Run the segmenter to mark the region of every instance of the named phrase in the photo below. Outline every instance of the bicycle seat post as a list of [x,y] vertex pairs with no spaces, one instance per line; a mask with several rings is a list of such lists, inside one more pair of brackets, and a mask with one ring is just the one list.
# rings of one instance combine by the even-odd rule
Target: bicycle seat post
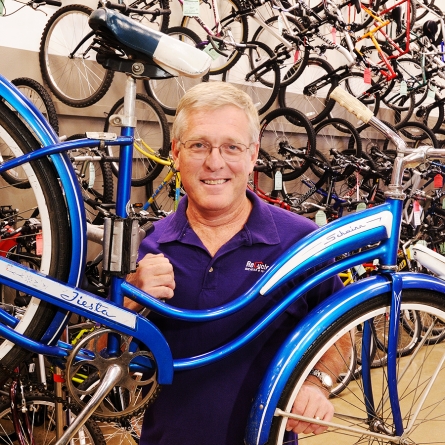
[[[132,166],[133,150],[133,144],[120,147],[119,162],[119,174],[117,186],[116,209],[116,215],[125,218],[127,216],[127,205],[130,199],[131,189]],[[121,127],[121,135],[134,137],[134,130],[136,126],[135,106],[136,100],[136,81],[131,75],[127,75],[126,85],[125,90],[123,114],[118,116],[114,115],[110,117],[110,122],[114,125]]]

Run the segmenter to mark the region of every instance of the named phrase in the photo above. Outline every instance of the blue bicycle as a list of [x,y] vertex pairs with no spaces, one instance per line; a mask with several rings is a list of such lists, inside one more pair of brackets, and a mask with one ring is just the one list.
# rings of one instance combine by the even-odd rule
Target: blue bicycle
[[[329,348],[335,353],[337,340],[346,335],[350,339],[351,354],[336,356],[346,371],[360,362],[360,373],[354,373],[352,380],[341,394],[331,398],[336,414],[326,433],[318,436],[298,436],[298,443],[424,443],[436,433],[429,443],[441,442],[445,412],[445,393],[441,385],[445,361],[445,345],[426,342],[445,319],[445,282],[428,275],[397,272],[397,256],[404,197],[402,183],[404,169],[425,162],[428,157],[445,158],[445,151],[430,148],[406,149],[400,138],[364,109],[357,111],[360,119],[380,130],[399,147],[385,203],[335,220],[298,242],[275,262],[249,291],[226,305],[205,311],[181,310],[150,296],[125,281],[125,275],[135,269],[140,234],[137,215],[130,213],[130,198],[136,80],[138,76],[168,76],[172,72],[201,76],[211,65],[206,55],[134,22],[114,9],[99,8],[89,19],[95,33],[99,62],[127,73],[124,113],[111,118],[122,126],[121,136],[98,134],[91,138],[60,143],[57,136],[34,106],[6,78],[0,77],[0,114],[2,205],[14,204],[25,220],[32,218],[39,220],[41,229],[33,244],[33,258],[37,255],[39,269],[26,258],[6,252],[0,256],[0,278],[2,301],[0,313],[0,371],[3,378],[30,352],[44,354],[64,366],[72,402],[84,408],[59,439],[58,444],[68,444],[70,438],[92,414],[102,419],[129,418],[152,402],[160,386],[171,384],[174,373],[215,362],[246,345],[307,291],[330,277],[356,265],[374,261],[379,263],[378,274],[348,286],[330,297],[309,314],[278,349],[255,398],[246,432],[246,444],[294,444],[296,439],[286,432],[286,420],[291,417],[325,425],[324,421],[302,418],[292,413],[293,400],[315,364]],[[69,158],[69,149],[101,145],[120,145],[120,163],[115,216],[104,220],[104,268],[111,276],[110,299],[106,300],[81,289],[88,232],[81,192]],[[306,271],[324,264],[237,338],[218,348],[194,357],[174,358],[165,339],[157,328],[144,317],[123,307],[124,295],[165,317],[192,322],[210,322],[234,313]],[[66,326],[69,310],[105,327],[95,331],[75,346],[59,341],[61,330]],[[414,321],[404,315],[415,311],[429,318],[428,328],[410,356],[398,355],[400,341],[412,334]],[[76,372],[87,369],[92,384],[77,387],[71,382]],[[121,407],[111,406],[107,401],[108,392],[117,388],[123,394]],[[370,367],[380,350],[387,356],[386,365],[378,368]],[[107,337],[107,351],[97,352],[102,335]],[[333,263],[326,261],[352,251],[357,252]],[[26,302],[20,307],[15,301],[19,295]],[[123,53],[138,56],[118,60]],[[125,51],[109,51],[123,46]]]

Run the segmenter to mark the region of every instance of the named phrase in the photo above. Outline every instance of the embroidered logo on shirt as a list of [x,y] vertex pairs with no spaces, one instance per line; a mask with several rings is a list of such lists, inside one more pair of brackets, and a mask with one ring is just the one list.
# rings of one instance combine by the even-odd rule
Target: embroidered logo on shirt
[[245,270],[263,273],[269,268],[269,265],[268,265],[261,261],[251,262],[253,261],[247,261],[246,265]]

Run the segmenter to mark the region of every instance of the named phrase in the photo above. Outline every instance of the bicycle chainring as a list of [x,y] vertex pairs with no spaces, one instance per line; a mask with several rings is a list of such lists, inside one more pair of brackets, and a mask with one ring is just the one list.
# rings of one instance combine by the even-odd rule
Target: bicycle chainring
[[[67,358],[65,376],[67,389],[71,397],[71,402],[83,409],[101,383],[109,366],[118,364],[123,370],[122,377],[96,409],[91,418],[101,421],[116,422],[126,418],[130,418],[145,410],[148,405],[155,399],[160,389],[157,379],[157,367],[151,351],[139,350],[132,337],[107,328],[99,328],[88,334],[79,341]],[[110,355],[107,350],[107,341],[110,334],[119,341],[120,347],[117,354]]]

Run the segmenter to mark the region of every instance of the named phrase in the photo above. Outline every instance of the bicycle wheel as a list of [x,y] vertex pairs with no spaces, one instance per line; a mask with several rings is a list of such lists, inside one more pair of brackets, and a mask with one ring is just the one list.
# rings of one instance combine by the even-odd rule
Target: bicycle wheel
[[[417,122],[410,121],[405,123],[396,125],[395,127],[397,131],[404,141],[409,148],[416,148],[420,146],[425,146],[438,147],[439,145],[438,141],[434,133],[427,127],[424,124]],[[387,148],[391,150],[395,150],[395,148],[391,142]]]
[[426,9],[422,8],[422,4],[432,9],[437,9],[441,10],[434,4],[436,0],[420,0],[416,5],[416,9],[417,9],[416,13],[417,19],[415,20],[420,20],[424,18],[429,12]]
[[91,32],[88,22],[88,18],[93,10],[87,6],[74,4],[62,7],[50,18],[45,27],[41,39],[39,53],[39,60],[42,76],[45,83],[57,98],[62,102],[73,107],[87,107],[99,101],[109,89],[114,75],[112,71],[106,69],[96,62],[95,53],[91,51],[92,35],[85,41],[81,41]]
[[[270,29],[281,35],[282,33],[283,24],[280,16],[274,16],[269,18],[265,21],[266,27],[260,26],[255,32],[252,37],[252,41],[259,41],[266,44],[277,53],[281,52],[286,55],[286,59],[280,63],[281,81],[281,86],[287,85],[293,82],[298,78],[305,68],[309,57],[309,48],[302,44],[298,45],[294,44],[292,49],[288,50],[280,40],[271,33]],[[287,19],[292,29],[292,33],[296,35],[300,34],[302,30],[302,26],[297,19],[289,16]]]
[[[133,151],[133,161],[131,181],[132,186],[138,187],[143,186],[158,176],[163,169],[163,165],[151,160],[136,148],[136,144],[145,151],[163,158],[167,158],[170,147],[170,136],[168,122],[161,108],[155,100],[145,95],[136,94],[135,113],[137,120],[137,124],[135,130],[135,145]],[[112,107],[108,115],[111,116],[123,112],[124,98],[120,98]],[[105,148],[106,155],[115,158],[119,156],[119,147],[106,145]],[[119,170],[119,163],[114,161],[110,163],[114,174],[117,175]],[[109,118],[105,120],[104,132],[108,132],[110,128]]]
[[[24,242],[33,259],[37,257],[42,272],[62,280],[67,278],[71,248],[70,243],[70,226],[64,197],[51,162],[46,158],[19,166],[8,172],[10,177],[15,177],[15,185],[11,185],[1,174],[0,181],[2,189],[2,206],[13,206],[16,210],[14,218],[17,229],[22,227],[23,235],[18,237]],[[0,101],[0,155],[3,161],[28,153],[40,147],[19,118],[4,103]],[[14,329],[24,333],[29,338],[40,339],[53,319],[58,308],[32,297],[28,306],[17,308],[13,301],[2,301],[2,308],[8,311],[17,318],[17,324]],[[9,341],[0,338],[0,360],[2,364],[0,379],[6,374],[2,367],[11,369],[24,360],[30,353],[21,349]],[[38,228],[39,233],[26,234],[29,224]],[[13,260],[20,262],[27,262],[27,257],[16,256]],[[8,254],[4,251],[8,244],[2,243],[3,256]],[[6,294],[8,288],[4,286]],[[11,294],[16,294],[14,289]]]
[[[147,94],[158,102],[164,112],[168,115],[175,116],[177,105],[182,97],[190,88],[208,78],[207,74],[204,78],[192,78],[185,76],[179,76],[163,79],[144,79],[144,86]],[[166,31],[166,34],[185,43],[195,46],[200,42],[200,38],[192,31],[183,27],[172,27]]]
[[[167,31],[169,24],[170,16],[169,14],[161,15],[155,18],[151,15],[130,14],[131,18],[135,20],[139,21],[144,25],[151,28],[164,33]],[[154,11],[157,9],[166,10],[170,10],[169,0],[137,0],[130,4],[129,5],[130,8],[136,8],[149,11]]]
[[[440,364],[443,353],[443,347],[440,343],[417,348],[415,353],[408,358],[396,355],[397,369],[397,381],[403,425],[405,429],[412,418],[415,423],[410,430],[406,430],[406,438],[411,443],[432,444],[442,440],[439,426],[444,420],[445,401],[442,395],[442,386],[445,369]],[[298,442],[309,445],[314,444],[339,443],[345,444],[362,443],[376,443],[376,438],[367,434],[377,431],[374,426],[379,425],[378,431],[391,437],[395,428],[388,395],[388,375],[386,367],[371,369],[370,376],[374,397],[365,394],[362,378],[364,370],[359,374],[355,374],[353,379],[340,395],[330,399],[335,409],[333,422],[338,426],[318,435],[298,434]],[[351,344],[355,345],[355,336],[350,333],[362,332],[365,326],[373,325],[376,317],[382,317],[387,313],[390,296],[383,294],[359,304],[351,311],[333,322],[328,329],[324,330],[303,356],[295,368],[281,396],[278,407],[286,412],[290,412],[297,394],[312,368],[330,347],[334,357],[346,366],[351,362],[343,356],[336,344],[339,337],[346,335],[350,340]],[[423,311],[444,321],[445,316],[443,295],[423,289],[403,291],[401,311]],[[276,416],[273,421],[269,444],[286,444],[286,417]],[[421,407],[420,415],[416,415],[416,408],[424,394],[426,399]],[[345,425],[360,429],[359,433],[344,430]],[[363,342],[362,355],[367,352],[369,342]],[[399,339],[408,334],[400,327]],[[371,337],[376,334],[370,328]],[[389,439],[381,439],[385,444]],[[439,376],[433,375],[436,370]],[[431,389],[425,383],[431,384]]]
[[59,133],[59,125],[57,113],[51,97],[45,88],[38,82],[33,79],[25,77],[21,77],[12,80],[11,82],[27,97],[28,97],[43,115],[53,128],[56,133]]
[[[18,415],[20,419],[15,429],[11,407],[9,402],[4,402],[0,407],[0,443],[5,444],[20,444],[19,435],[23,433],[24,437],[28,437],[28,429],[23,416],[27,416],[32,435],[36,443],[40,445],[49,445],[56,442],[56,408],[54,399],[44,396],[38,395],[26,396],[26,403],[27,413]],[[107,443],[98,427],[89,419],[74,436],[69,443],[75,445],[104,445]],[[64,410],[62,418],[64,422],[73,421],[76,417],[75,413]],[[70,423],[66,423],[63,428],[65,429]]]
[[[212,2],[200,1],[199,19],[218,37],[234,43],[245,43],[248,39],[248,24],[247,15],[238,12],[243,9],[238,0],[215,0]],[[213,59],[209,73],[211,75],[221,74],[234,65],[241,55],[240,51],[230,46],[226,47],[223,43],[219,44],[219,49],[227,55],[218,54],[208,42],[208,33],[204,28],[194,17],[184,16],[181,23],[181,26],[188,28],[198,35],[205,51],[210,53]],[[210,5],[214,3],[217,7],[219,18],[218,18],[214,17],[215,11]],[[217,32],[217,25],[220,25],[220,33]]]
[[[368,94],[367,91],[372,85],[365,83],[363,73],[355,72],[351,72],[338,80],[338,86],[351,94],[367,106],[368,109],[372,110],[374,115],[377,115],[380,105],[380,97],[379,93]],[[336,102],[330,113],[330,117],[340,118],[349,121],[358,131],[366,124],[337,103]]]
[[[353,124],[343,119],[337,118],[330,118],[321,122],[314,128],[316,139],[317,148],[329,161],[332,166],[336,165],[335,158],[332,151],[333,150],[340,153],[344,153],[347,150],[349,154],[360,158],[362,154],[362,144],[360,136]],[[344,177],[339,171],[337,180],[344,179]]]
[[231,83],[247,93],[252,99],[258,110],[259,115],[264,114],[271,106],[277,97],[280,86],[280,70],[278,64],[271,60],[274,56],[273,51],[266,45],[261,42],[246,42],[250,45],[255,45],[255,49],[241,52],[240,57],[236,63],[229,69],[225,71],[222,77],[223,81]]
[[[326,117],[335,105],[335,101],[329,98],[330,93],[338,84],[337,78],[331,75],[333,69],[331,65],[323,59],[319,58],[309,58],[306,66],[303,72],[296,81],[286,86],[280,88],[278,98],[280,107],[285,107],[294,108],[305,114],[305,115],[314,125]],[[323,76],[326,78],[322,81],[318,80]]]
[[261,124],[259,140],[261,149],[273,158],[284,162],[288,166],[283,174],[283,180],[288,181],[296,178],[300,175],[309,167],[309,163],[302,158],[297,156],[294,152],[298,150],[310,156],[314,155],[316,147],[316,141],[313,127],[309,120],[301,113],[297,110],[286,108],[279,108],[269,113],[262,119]]
[[441,97],[436,93],[435,98],[431,104],[427,105],[422,105],[417,108],[414,113],[414,119],[421,122],[434,132],[437,132],[440,128],[444,120],[444,116],[445,114],[443,101],[441,101]]
[[[113,203],[114,193],[113,173],[109,162],[90,160],[78,160],[82,157],[100,157],[101,155],[97,148],[87,148],[89,147],[70,151],[70,157],[82,190],[85,206],[87,220],[94,224],[103,224],[103,217],[94,206],[92,201],[98,205]],[[65,139],[68,141],[86,138],[86,134],[75,134]]]
[[386,35],[379,32],[374,35],[379,43],[384,43],[388,41],[388,37],[397,43],[401,44],[405,41],[407,28],[406,27],[408,20],[410,21],[410,28],[412,29],[417,18],[416,14],[417,10],[415,0],[407,0],[403,2],[396,0],[387,0],[382,2],[378,11],[378,14],[385,20],[389,19],[390,23],[382,29]]

